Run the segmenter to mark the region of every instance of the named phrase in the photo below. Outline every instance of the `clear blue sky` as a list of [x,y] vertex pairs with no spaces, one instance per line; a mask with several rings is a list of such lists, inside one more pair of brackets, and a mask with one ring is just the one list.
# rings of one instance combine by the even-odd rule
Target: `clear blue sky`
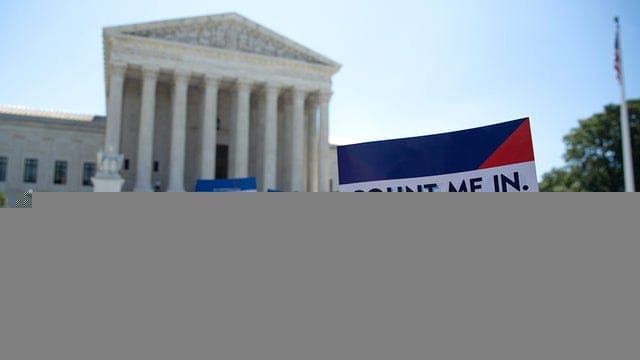
[[309,2],[286,0],[182,1],[148,0],[77,1],[26,0],[18,1],[1,0],[0,47],[0,103],[89,114],[105,114],[102,27],[229,12],[237,12],[342,64],[342,69],[334,77],[330,130],[330,140],[339,144],[402,137],[425,135],[491,124],[528,116],[531,120],[538,176],[554,167],[563,165],[563,136],[582,119],[602,110],[604,105],[621,101],[613,67],[614,15],[621,17],[621,34],[627,98],[640,98],[640,1],[635,0],[433,1],[330,0]]

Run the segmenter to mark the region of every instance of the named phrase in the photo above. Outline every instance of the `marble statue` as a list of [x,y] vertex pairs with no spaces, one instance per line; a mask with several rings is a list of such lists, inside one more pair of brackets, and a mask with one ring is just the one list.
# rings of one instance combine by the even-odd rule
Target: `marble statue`
[[115,153],[113,147],[109,146],[106,152],[101,149],[97,154],[98,173],[102,175],[114,176],[119,175],[119,171],[121,168],[123,160],[123,155]]

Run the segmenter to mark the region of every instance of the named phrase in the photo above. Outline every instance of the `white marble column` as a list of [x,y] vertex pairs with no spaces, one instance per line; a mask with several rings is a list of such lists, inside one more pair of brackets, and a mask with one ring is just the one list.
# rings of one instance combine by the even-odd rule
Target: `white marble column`
[[155,68],[143,68],[143,81],[141,105],[140,120],[138,140],[136,180],[136,184],[133,191],[140,192],[153,192],[151,181],[152,174],[153,152],[154,119],[155,109],[156,86],[159,69]]
[[291,163],[292,134],[293,104],[293,92],[288,89],[283,91],[279,99],[278,104],[278,161],[277,184],[279,189],[285,191],[290,191],[291,187],[290,165]]
[[304,173],[304,108],[305,92],[299,89],[293,89],[292,98],[292,104],[291,135],[289,163],[287,164],[288,176],[290,176],[290,191],[303,191]]
[[307,114],[307,189],[311,192],[318,192],[318,133],[317,114],[318,102],[316,97],[313,97],[310,101],[309,106],[309,110]]
[[237,85],[236,104],[236,118],[232,125],[229,153],[230,162],[229,163],[229,178],[242,178],[247,177],[248,173],[249,137],[249,118],[250,96],[250,83],[245,81],[238,81]]
[[329,192],[329,181],[330,177],[329,170],[329,144],[328,140],[329,126],[329,101],[331,96],[331,92],[323,92],[320,93],[319,100],[320,115],[318,145],[318,192]]
[[170,159],[170,177],[167,192],[184,192],[184,172],[185,150],[186,128],[187,96],[188,86],[190,75],[186,73],[176,72],[174,76],[173,102]]
[[268,83],[265,87],[265,103],[263,136],[262,163],[261,175],[262,179],[262,191],[269,189],[275,189],[277,185],[276,181],[277,167],[277,117],[278,97],[280,89]]
[[219,80],[217,78],[205,77],[205,86],[204,105],[202,118],[201,145],[201,151],[200,178],[205,179],[214,179],[215,175],[217,134],[217,117]]
[[105,135],[105,149],[112,149],[115,153],[119,153],[120,145],[120,138],[122,115],[123,88],[126,70],[126,64],[115,64],[111,63],[109,67],[109,90],[107,104],[107,121]]

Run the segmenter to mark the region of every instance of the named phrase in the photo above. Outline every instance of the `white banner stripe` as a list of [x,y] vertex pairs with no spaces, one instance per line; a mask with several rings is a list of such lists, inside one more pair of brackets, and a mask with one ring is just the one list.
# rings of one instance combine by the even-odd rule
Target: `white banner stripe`
[[472,171],[434,176],[414,178],[397,179],[347,184],[339,185],[339,191],[344,192],[538,192],[537,178],[534,161],[516,164]]

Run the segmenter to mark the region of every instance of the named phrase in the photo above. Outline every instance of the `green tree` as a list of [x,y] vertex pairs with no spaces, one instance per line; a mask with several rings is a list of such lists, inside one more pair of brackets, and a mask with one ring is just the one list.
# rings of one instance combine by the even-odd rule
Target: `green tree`
[[5,192],[0,191],[0,208],[4,208],[6,205],[6,197],[4,193]]
[[[620,122],[620,106],[611,104],[604,107],[604,112],[595,114],[588,118],[579,121],[579,125],[564,136],[563,140],[566,146],[564,157],[567,166],[553,169],[544,175],[539,187],[540,191],[570,191],[613,192],[624,191],[624,184]],[[640,188],[640,99],[627,101],[628,108],[636,190]]]
[[575,175],[570,167],[564,167],[562,168],[554,168],[550,171],[544,174],[539,186],[540,191],[549,192],[574,192],[585,191],[579,181],[579,177]]

